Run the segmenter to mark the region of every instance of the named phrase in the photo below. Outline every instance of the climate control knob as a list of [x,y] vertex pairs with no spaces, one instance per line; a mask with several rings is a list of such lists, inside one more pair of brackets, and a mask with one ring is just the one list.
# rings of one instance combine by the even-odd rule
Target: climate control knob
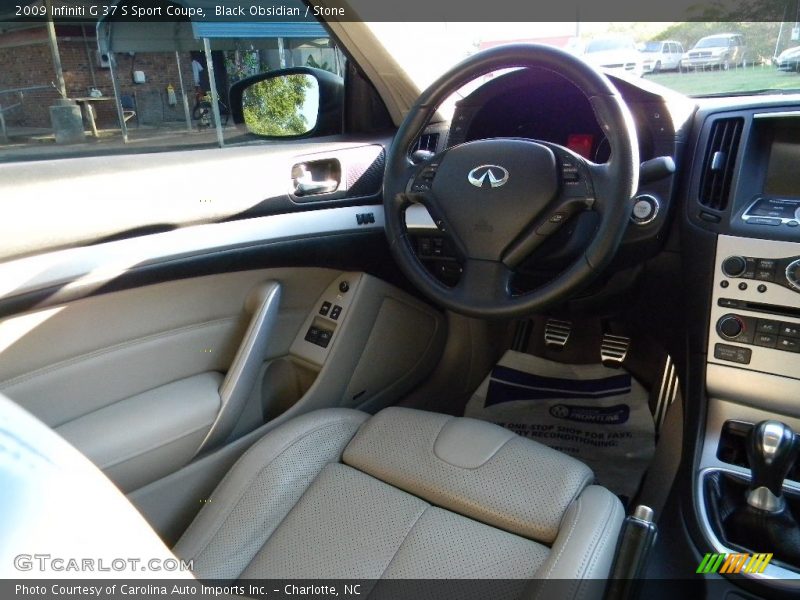
[[735,315],[726,315],[721,317],[717,325],[720,335],[726,338],[733,339],[739,336],[744,330],[744,324],[740,318]]
[[723,261],[722,266],[722,270],[725,275],[729,277],[740,277],[746,270],[747,264],[745,258],[740,256],[730,256]]

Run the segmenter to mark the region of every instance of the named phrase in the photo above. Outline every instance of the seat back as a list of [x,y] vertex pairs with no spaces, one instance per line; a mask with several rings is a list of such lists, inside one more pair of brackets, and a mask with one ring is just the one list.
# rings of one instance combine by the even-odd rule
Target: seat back
[[[175,558],[140,514],[98,468],[50,428],[13,402],[0,394],[0,515],[0,577],[10,579],[23,577],[46,578],[87,578],[87,570],[53,569],[53,562],[31,560],[31,571],[14,570],[15,556],[43,554],[66,561],[73,558],[79,562],[87,558],[109,564],[117,558],[138,559],[143,566],[149,559],[166,560]],[[133,578],[192,577],[189,571],[151,572],[140,570],[126,559],[125,570],[115,570],[104,576]]]

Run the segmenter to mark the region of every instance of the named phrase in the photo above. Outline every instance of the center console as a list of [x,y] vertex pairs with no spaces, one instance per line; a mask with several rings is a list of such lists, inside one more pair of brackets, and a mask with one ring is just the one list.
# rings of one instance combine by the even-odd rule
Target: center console
[[800,468],[796,463],[800,440],[800,360],[800,112],[777,110],[762,112],[754,110],[714,116],[706,121],[700,138],[706,153],[698,158],[694,189],[699,199],[699,211],[689,217],[717,233],[708,330],[706,377],[708,408],[703,444],[695,477],[695,506],[705,538],[717,553],[762,557],[757,566],[755,558],[735,575],[771,581],[773,585],[800,587]]

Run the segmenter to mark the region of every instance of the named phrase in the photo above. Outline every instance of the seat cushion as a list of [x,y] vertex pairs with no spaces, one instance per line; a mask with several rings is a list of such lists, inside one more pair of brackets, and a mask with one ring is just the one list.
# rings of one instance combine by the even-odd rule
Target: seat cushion
[[[589,485],[592,471],[573,459],[486,422],[392,407],[372,417],[347,409],[326,409],[295,418],[266,435],[237,462],[174,549],[179,557],[194,560],[194,573],[204,579],[262,578],[277,579],[355,578],[373,587],[381,579],[495,579],[508,583],[501,596],[518,597],[531,578],[602,578],[608,575],[623,514],[619,500],[604,488]],[[580,584],[569,590],[573,597],[587,597],[603,587]],[[479,588],[468,589],[474,597],[486,597]]]
[[549,554],[549,549],[540,544],[436,507],[414,496],[343,464],[328,464],[242,574],[242,578],[312,579],[343,578],[374,580],[385,578],[476,578],[531,579]]
[[567,508],[593,479],[592,471],[584,464],[562,453],[487,422],[402,408],[388,408],[377,414],[365,424],[344,451],[343,459],[346,464],[439,506],[480,521],[546,544],[551,544],[556,538],[561,520]]

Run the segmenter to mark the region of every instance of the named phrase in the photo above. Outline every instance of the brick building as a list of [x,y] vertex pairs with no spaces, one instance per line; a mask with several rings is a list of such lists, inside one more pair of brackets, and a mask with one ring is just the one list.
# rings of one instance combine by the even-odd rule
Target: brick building
[[[175,52],[138,52],[117,54],[117,75],[121,94],[134,97],[141,125],[155,125],[171,121],[180,122],[185,119],[181,96]],[[38,86],[48,86],[57,80],[46,30],[43,25],[33,25],[29,28],[0,32],[0,90]],[[97,88],[106,96],[114,98],[110,69],[99,60],[95,35],[95,22],[84,25],[56,25],[56,35],[68,97],[87,96],[90,88]],[[25,92],[21,106],[9,111],[5,115],[8,126],[50,128],[49,106],[59,97],[56,88]],[[97,103],[97,123],[100,128],[118,126],[114,102]],[[192,106],[194,88],[190,52],[180,53],[181,69],[185,88]],[[171,83],[177,95],[177,105],[169,105],[167,89]],[[0,106],[16,103],[18,97],[0,94]],[[144,71],[146,83],[134,84],[133,71]]]

